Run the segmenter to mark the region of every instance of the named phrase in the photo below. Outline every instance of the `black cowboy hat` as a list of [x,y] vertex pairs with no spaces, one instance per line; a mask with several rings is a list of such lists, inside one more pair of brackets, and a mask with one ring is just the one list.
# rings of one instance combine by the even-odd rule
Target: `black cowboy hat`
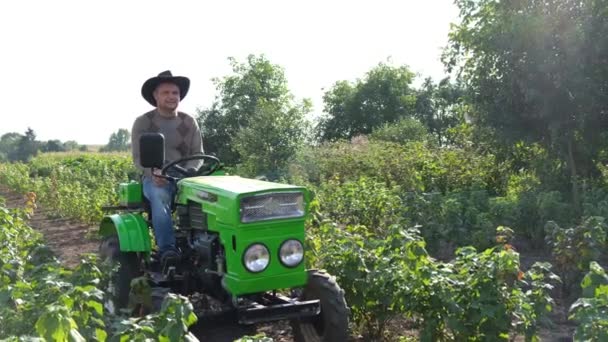
[[185,97],[188,92],[190,84],[190,80],[186,77],[180,76],[173,76],[170,70],[159,73],[157,77],[153,77],[144,82],[141,91],[142,95],[147,102],[156,108],[156,101],[154,98],[153,93],[159,84],[164,83],[172,83],[178,86],[180,90],[180,101]]

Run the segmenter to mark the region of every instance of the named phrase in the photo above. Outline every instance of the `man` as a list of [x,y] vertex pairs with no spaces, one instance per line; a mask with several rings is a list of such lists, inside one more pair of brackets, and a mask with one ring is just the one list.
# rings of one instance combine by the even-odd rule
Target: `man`
[[[182,76],[173,76],[170,71],[164,71],[157,76],[149,79],[143,84],[141,92],[145,100],[156,108],[138,117],[133,124],[132,133],[132,153],[134,162],[137,168],[143,172],[143,194],[149,201],[151,206],[152,222],[157,243],[161,257],[161,262],[164,266],[168,260],[174,260],[179,258],[179,252],[176,248],[171,213],[171,207],[176,190],[176,186],[174,182],[158,176],[161,170],[156,169],[145,169],[141,166],[139,152],[139,140],[142,133],[149,132],[163,133],[165,140],[165,164],[183,157],[203,152],[202,137],[197,122],[189,115],[177,110],[180,102],[186,95],[189,89],[190,80]],[[193,160],[181,166],[188,168],[199,168],[201,160]]]

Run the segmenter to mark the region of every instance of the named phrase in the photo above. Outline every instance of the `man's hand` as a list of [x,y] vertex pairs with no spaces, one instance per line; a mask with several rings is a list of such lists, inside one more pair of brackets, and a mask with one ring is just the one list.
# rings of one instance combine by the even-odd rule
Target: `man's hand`
[[159,186],[163,186],[167,184],[167,179],[162,177],[159,177],[160,174],[161,176],[161,170],[159,169],[153,168],[152,171],[152,178],[155,185]]
[[189,167],[187,170],[187,172],[188,176],[192,177],[197,176],[197,173],[198,169],[194,167]]

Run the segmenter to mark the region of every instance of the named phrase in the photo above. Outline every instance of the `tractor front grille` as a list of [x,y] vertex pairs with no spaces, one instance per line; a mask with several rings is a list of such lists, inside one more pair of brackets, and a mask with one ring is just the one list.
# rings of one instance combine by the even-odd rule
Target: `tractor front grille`
[[188,206],[189,226],[194,229],[208,229],[207,222],[207,215],[202,210],[202,204],[194,202],[188,202]]
[[274,193],[255,195],[246,197],[241,200],[241,222],[245,223],[272,219],[302,217],[304,214],[304,205],[302,192],[278,192]]

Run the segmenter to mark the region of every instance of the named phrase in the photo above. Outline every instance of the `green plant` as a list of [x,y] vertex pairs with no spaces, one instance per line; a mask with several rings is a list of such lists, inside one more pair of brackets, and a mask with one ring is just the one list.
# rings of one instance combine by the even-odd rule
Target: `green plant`
[[384,183],[363,177],[355,181],[350,181],[340,184],[337,177],[328,181],[318,188],[317,195],[320,206],[319,210],[331,220],[348,225],[361,225],[378,234],[383,235],[381,228],[400,223],[403,219],[402,202],[398,195],[399,188],[388,189]]
[[427,128],[422,123],[415,119],[409,118],[403,118],[393,123],[386,123],[372,131],[370,138],[372,139],[404,144],[411,141],[423,141],[427,140],[429,134]]
[[574,336],[575,340],[594,341],[601,341],[608,340],[608,276],[603,268],[596,262],[591,262],[589,266],[589,271],[583,279],[581,283],[582,291],[582,298],[580,298],[570,307],[570,311],[569,319],[578,323]]
[[79,220],[83,222],[99,222],[103,214],[101,207],[110,203],[116,203],[115,187],[118,183],[137,178],[135,169],[131,161],[131,157],[126,154],[45,153],[34,158],[27,164],[0,164],[0,183],[20,193],[32,192],[37,195],[37,200],[48,209],[52,209],[55,215]]
[[[7,339],[11,341],[36,340],[35,335],[53,341],[120,340],[143,337],[136,332],[149,331],[148,337],[165,341],[194,340],[193,336],[188,333],[187,328],[197,320],[191,305],[185,297],[170,294],[166,297],[160,312],[142,319],[141,325],[137,319],[125,321],[124,317],[109,314],[103,306],[106,294],[100,290],[108,282],[106,265],[100,264],[94,255],[84,256],[80,264],[73,270],[62,267],[48,247],[43,244],[40,234],[26,225],[25,219],[28,214],[26,210],[11,210],[0,206],[0,296],[0,339]],[[147,326],[153,330],[138,329],[143,326]],[[126,326],[123,330],[116,328]]]
[[578,294],[578,288],[574,288],[580,281],[591,261],[598,260],[603,253],[606,247],[608,227],[603,217],[590,217],[583,220],[580,225],[566,229],[559,227],[555,222],[551,221],[547,222],[545,229],[547,235],[546,239],[551,249],[556,268],[563,281],[564,291],[570,296]]
[[397,226],[386,227],[385,237],[381,238],[369,233],[365,227],[359,226],[339,227],[335,224],[325,223],[310,234],[309,243],[314,252],[314,260],[321,266],[337,277],[345,292],[357,330],[363,332],[370,340],[382,338],[387,323],[401,313],[407,303],[406,292],[416,285],[408,284],[406,280],[416,273],[427,259],[424,243],[415,231],[404,230]]
[[426,251],[424,241],[416,229],[404,229],[397,225],[383,227],[385,233],[380,236],[361,226],[341,226],[324,221],[319,227],[311,227],[309,241],[313,261],[319,267],[326,268],[337,276],[346,293],[346,298],[351,308],[355,330],[370,339],[375,340],[389,337],[385,329],[390,320],[406,317],[414,321],[419,328],[421,341],[454,340],[478,341],[485,340],[507,340],[513,332],[524,334],[528,340],[534,340],[539,324],[546,313],[551,310],[553,302],[549,294],[558,278],[551,272],[549,264],[536,264],[526,273],[520,270],[519,255],[509,243],[514,234],[510,228],[500,227],[496,230],[498,245],[481,252],[472,247],[465,247],[457,250],[455,259],[450,262],[439,262],[430,257]]
[[124,319],[114,322],[113,327],[113,335],[112,340],[116,339],[120,341],[129,340],[142,340],[158,338],[159,341],[198,341],[188,330],[188,327],[197,322],[197,318],[193,311],[193,307],[186,297],[170,293],[165,298],[162,304],[160,312],[142,317]]

